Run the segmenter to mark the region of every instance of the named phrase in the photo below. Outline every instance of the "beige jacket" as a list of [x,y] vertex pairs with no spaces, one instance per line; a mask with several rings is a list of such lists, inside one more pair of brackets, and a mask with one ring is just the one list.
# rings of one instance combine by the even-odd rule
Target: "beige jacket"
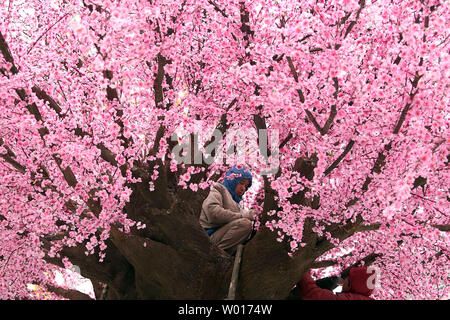
[[252,210],[248,211],[243,209],[233,200],[232,196],[225,186],[217,182],[211,189],[209,195],[203,202],[200,217],[200,225],[204,228],[214,228],[222,226],[236,219],[245,218],[253,220],[254,211]]

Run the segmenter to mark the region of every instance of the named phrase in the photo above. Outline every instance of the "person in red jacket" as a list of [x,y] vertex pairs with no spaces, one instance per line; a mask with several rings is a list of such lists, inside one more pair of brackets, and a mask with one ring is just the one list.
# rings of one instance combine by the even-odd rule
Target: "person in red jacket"
[[367,267],[353,267],[350,271],[348,276],[343,283],[342,293],[335,294],[330,290],[319,288],[311,276],[309,271],[305,273],[301,280],[297,285],[297,289],[303,300],[373,300],[370,296],[374,290],[370,288],[369,279],[373,274],[368,272]]

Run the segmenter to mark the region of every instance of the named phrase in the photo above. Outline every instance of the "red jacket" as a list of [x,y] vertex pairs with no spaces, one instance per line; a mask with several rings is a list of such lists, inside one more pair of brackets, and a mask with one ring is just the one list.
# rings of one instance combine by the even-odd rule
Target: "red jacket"
[[[297,288],[302,299],[307,300],[373,300],[369,295],[373,292],[368,289],[364,281],[364,283],[355,277],[351,281],[354,285],[351,286],[350,292],[335,294],[332,291],[318,287],[308,271],[306,272],[298,284]],[[357,289],[363,287],[367,290],[355,290],[354,287]]]

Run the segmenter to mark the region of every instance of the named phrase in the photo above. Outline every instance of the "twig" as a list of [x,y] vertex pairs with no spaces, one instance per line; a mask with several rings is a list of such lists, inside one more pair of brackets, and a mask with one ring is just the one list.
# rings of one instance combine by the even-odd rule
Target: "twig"
[[28,55],[30,52],[43,36],[58,23],[63,19],[71,13],[69,12],[64,15],[48,28],[47,29],[32,45],[28,50],[27,53]]

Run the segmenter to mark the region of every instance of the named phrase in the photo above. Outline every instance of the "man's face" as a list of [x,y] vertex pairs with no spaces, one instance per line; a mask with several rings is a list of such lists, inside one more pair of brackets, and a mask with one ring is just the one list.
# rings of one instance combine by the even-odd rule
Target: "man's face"
[[236,194],[240,197],[244,194],[249,183],[249,179],[242,179],[237,185],[235,189]]

